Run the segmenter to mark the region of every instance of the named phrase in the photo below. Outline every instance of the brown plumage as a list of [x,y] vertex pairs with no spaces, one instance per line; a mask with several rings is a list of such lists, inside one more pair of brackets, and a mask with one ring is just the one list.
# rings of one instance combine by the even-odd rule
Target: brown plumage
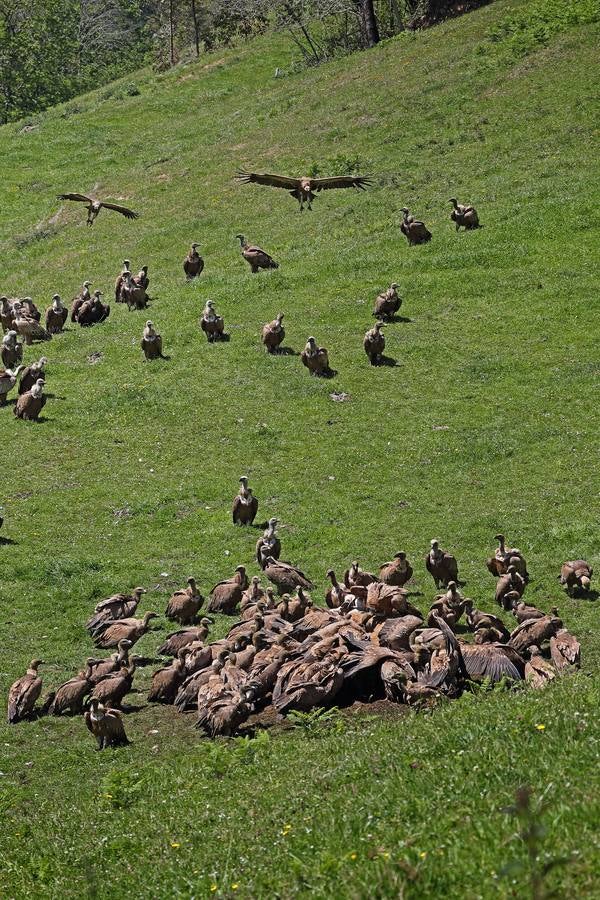
[[152,676],[152,681],[148,697],[149,702],[158,702],[172,704],[183,681],[186,676],[185,669],[185,659],[189,652],[189,647],[184,647],[178,651],[177,657],[168,664],[155,671]]
[[37,421],[40,413],[46,402],[46,398],[43,394],[44,380],[39,378],[30,390],[19,396],[13,409],[14,415],[18,418],[25,420]]
[[526,562],[520,551],[516,548],[507,548],[504,534],[499,534],[494,537],[499,543],[494,556],[487,559],[486,566],[491,573],[496,577],[506,574],[510,565],[513,565],[518,572],[522,575],[526,582],[529,580]]
[[519,653],[508,645],[494,643],[485,643],[483,644],[462,644],[461,649],[462,655],[466,669],[470,678],[474,680],[482,680],[487,679],[492,682],[498,682],[504,678],[516,681],[523,679],[525,671],[525,664]]
[[94,614],[86,623],[86,629],[91,633],[95,632],[104,622],[126,619],[134,616],[143,595],[148,592],[142,587],[137,587],[130,594],[122,593],[118,593],[96,604],[94,610]]
[[278,560],[268,556],[264,571],[266,576],[278,589],[280,594],[289,593],[300,587],[309,590],[313,588],[313,585],[301,570],[289,563]]
[[205,617],[201,619],[199,625],[179,630],[168,635],[164,642],[158,649],[159,655],[177,656],[179,650],[195,642],[204,642],[208,636],[209,631],[209,627],[212,623],[211,619]]
[[239,478],[240,486],[239,492],[233,501],[232,514],[233,524],[240,525],[252,525],[256,516],[259,504],[257,498],[253,496],[253,492],[248,486],[248,479],[245,475]]
[[385,338],[382,330],[384,323],[378,321],[373,328],[368,330],[364,336],[363,345],[366,354],[372,366],[378,366],[381,362],[385,346]]
[[242,256],[249,265],[253,274],[258,273],[260,269],[278,269],[279,265],[272,257],[261,248],[257,246],[249,244],[241,233],[235,236],[240,242]]
[[437,540],[431,540],[431,549],[425,560],[425,565],[435,582],[436,588],[443,587],[447,587],[450,581],[454,581],[458,583],[458,568],[456,559],[449,553],[441,549]]
[[17,340],[17,331],[9,329],[3,338],[1,348],[1,359],[4,367],[11,370],[21,363],[23,358],[23,344]]
[[0,406],[5,405],[7,395],[14,387],[17,382],[17,378],[24,367],[19,365],[14,370],[8,369],[0,369]]
[[394,555],[393,560],[385,563],[380,567],[379,578],[384,584],[400,586],[404,586],[411,578],[413,574],[413,570],[406,557],[406,552],[400,551]]
[[257,542],[256,547],[256,557],[261,569],[264,569],[266,560],[269,556],[277,560],[281,553],[281,542],[276,533],[276,527],[278,523],[278,518],[272,517],[268,522],[267,527]]
[[496,585],[495,596],[496,602],[506,610],[511,609],[514,603],[515,596],[521,597],[525,591],[526,583],[524,578],[517,571],[512,564],[505,575],[500,576]]
[[200,327],[206,335],[208,343],[226,340],[227,336],[224,330],[224,321],[222,317],[217,314],[214,308],[214,301],[208,300],[204,308],[200,321]]
[[249,583],[244,566],[238,566],[233,576],[229,579],[220,582],[213,587],[210,593],[210,600],[208,608],[208,612],[219,612],[228,615],[234,615],[242,597],[243,592],[247,589]]
[[86,280],[83,283],[82,289],[79,295],[75,297],[72,303],[70,315],[71,322],[78,322],[79,311],[85,302],[91,299],[91,295],[90,288],[91,282]]
[[57,199],[62,200],[66,200],[85,203],[87,210],[87,225],[92,226],[102,208],[115,211],[129,219],[137,219],[139,214],[122,205],[97,199],[80,193],[65,193],[57,195]]
[[141,346],[145,356],[146,360],[153,360],[158,358],[162,359],[166,359],[162,352],[162,336],[156,331],[152,322],[148,320],[145,326],[142,337]]
[[522,653],[530,647],[534,645],[541,647],[544,642],[548,641],[562,629],[563,624],[560,618],[549,615],[540,619],[528,620],[517,626],[510,635],[509,645],[515,648],[518,652]]
[[5,334],[14,329],[14,319],[15,319],[13,303],[5,295],[0,298],[0,323]]
[[146,292],[149,286],[148,265],[143,265],[136,276],[132,276],[132,279],[135,284]]
[[[518,595],[515,591],[514,602],[512,606],[512,615],[516,618],[518,623],[520,624],[531,619],[537,619],[544,618],[547,614],[547,613],[533,606],[528,605],[518,599]],[[559,616],[559,612],[556,607],[552,607],[550,611],[551,614],[557,617]]]
[[19,395],[23,394],[30,390],[40,378],[45,382],[45,366],[48,361],[46,357],[41,357],[39,360],[31,364],[22,370],[20,377],[19,387],[18,391]]
[[211,737],[222,736],[232,736],[247,719],[252,712],[255,693],[252,685],[249,684],[238,688],[234,688],[224,685],[205,696],[202,691],[198,691],[198,719],[196,723],[196,727],[203,730]]
[[525,679],[534,689],[540,689],[544,687],[558,675],[557,670],[551,662],[544,658],[541,650],[538,646],[534,645],[529,648],[530,658],[525,665]]
[[86,669],[67,681],[57,689],[49,711],[53,715],[58,716],[68,712],[75,714],[80,714],[83,709],[83,703],[85,696],[89,693],[92,688],[92,683],[91,679],[94,661],[91,658],[86,661]]
[[402,208],[403,217],[400,228],[410,245],[422,244],[430,241],[432,236],[422,221],[415,220],[407,208]]
[[192,577],[187,578],[187,588],[175,592],[169,599],[165,613],[167,619],[178,622],[182,625],[192,625],[196,618],[197,614],[204,602],[203,596],[199,593],[195,579]]
[[308,710],[315,706],[325,705],[333,700],[343,685],[345,675],[339,665],[343,655],[342,651],[333,650],[322,659],[318,660],[301,659],[288,661],[281,666],[273,691],[273,704],[278,713],[284,713],[292,709],[303,711]]
[[110,314],[110,306],[102,303],[101,299],[103,295],[101,291],[95,290],[92,296],[81,304],[77,310],[76,315],[76,321],[83,327],[90,327],[105,320]]
[[[122,292],[125,280],[125,276],[127,273],[131,274],[130,267],[131,265],[130,260],[126,259],[123,262],[123,267],[116,279],[115,284],[115,302],[120,303],[125,301]],[[89,284],[89,282],[85,282],[84,285]]]
[[204,266],[204,260],[197,250],[199,243],[193,242],[183,263],[183,268],[188,281],[193,279],[202,273]]
[[132,645],[131,641],[125,640],[120,640],[118,646],[118,652],[112,654],[106,659],[94,659],[90,658],[86,661],[91,667],[90,682],[94,685],[107,676],[116,673],[124,666],[129,666],[129,650]]
[[410,637],[417,629],[423,627],[423,620],[420,614],[417,616],[413,614],[408,614],[395,618],[388,618],[375,629],[374,633],[380,646],[387,647],[396,650],[406,650],[410,649]]
[[45,322],[46,330],[51,334],[56,334],[62,332],[63,328],[68,316],[68,310],[64,305],[59,295],[55,294],[52,299],[52,303],[45,313]]
[[120,290],[120,295],[122,302],[126,303],[130,311],[134,309],[138,310],[146,308],[150,299],[147,293],[143,280],[140,284],[132,275],[130,271],[123,272],[123,279]]
[[27,313],[22,301],[16,301],[13,306],[14,316],[14,330],[24,338],[26,344],[30,345],[35,341],[46,341],[51,339],[52,335],[42,327],[36,319]]
[[376,299],[373,314],[375,317],[383,321],[390,321],[399,310],[402,304],[402,300],[398,294],[398,284],[393,282],[388,289],[379,294]]
[[279,352],[279,348],[285,337],[285,331],[282,325],[283,313],[279,313],[274,320],[264,325],[261,334],[261,339],[268,352],[272,354]]
[[329,569],[326,574],[331,582],[331,587],[327,590],[325,598],[327,606],[331,609],[336,609],[341,606],[349,592],[345,587],[339,584],[334,569]]
[[471,600],[465,600],[466,620],[469,629],[476,632],[480,629],[487,628],[495,629],[501,637],[495,639],[499,639],[503,642],[508,641],[510,634],[501,619],[493,614],[485,612],[474,607]]
[[453,208],[449,218],[456,224],[456,231],[459,231],[460,227],[464,227],[467,230],[479,228],[479,221],[477,212],[473,206],[459,204],[455,198],[451,198],[449,202],[452,204]]
[[559,628],[556,632],[550,639],[550,648],[552,661],[559,672],[563,672],[572,666],[578,668],[580,664],[580,643],[574,636],[565,629]]
[[104,678],[95,684],[91,697],[92,699],[96,699],[108,706],[116,708],[120,707],[125,696],[130,692],[136,667],[136,663],[133,659],[128,666],[121,666],[119,671]]
[[301,360],[304,366],[309,370],[310,374],[319,377],[329,377],[332,373],[329,364],[328,352],[326,348],[318,347],[314,337],[310,336],[304,349],[301,353]]
[[372,176],[347,175],[317,178],[305,176],[297,178],[265,173],[250,173],[240,170],[235,177],[240,183],[253,183],[287,190],[291,196],[298,200],[300,211],[303,211],[305,203],[310,211],[312,207],[312,202],[318,192],[325,190],[353,188],[359,190],[365,190],[372,182]]
[[593,568],[584,560],[566,561],[561,568],[560,579],[560,583],[565,586],[569,595],[573,596],[579,593],[585,593],[590,590]]
[[38,668],[44,661],[35,658],[30,664],[25,674],[11,685],[8,695],[8,714],[7,718],[8,724],[15,724],[27,717],[33,712],[36,702],[40,695],[42,688],[42,678],[38,673]]
[[100,750],[110,747],[124,746],[130,744],[126,735],[121,715],[118,711],[106,707],[96,699],[92,699],[90,709],[83,715],[86,726],[96,739],[98,745],[96,749]]
[[365,571],[360,568],[358,561],[354,560],[344,574],[344,583],[347,588],[352,588],[356,586],[367,587],[371,584],[379,580],[374,574]]
[[116,621],[110,621],[101,625],[94,635],[94,641],[97,647],[101,647],[107,649],[117,646],[121,640],[129,640],[133,645],[148,631],[150,620],[158,617],[158,614],[153,612],[147,612],[142,619],[133,618]]

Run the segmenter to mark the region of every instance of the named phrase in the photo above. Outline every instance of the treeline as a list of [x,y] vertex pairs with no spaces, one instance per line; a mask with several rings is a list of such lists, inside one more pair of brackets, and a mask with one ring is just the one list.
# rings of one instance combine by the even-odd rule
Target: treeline
[[204,51],[233,43],[270,28],[284,29],[296,46],[303,64],[317,64],[338,54],[369,47],[403,29],[431,24],[449,13],[476,5],[483,0],[0,0],[0,122],[6,122],[41,110],[133,71],[150,62],[157,68],[168,68],[190,52],[200,55]]

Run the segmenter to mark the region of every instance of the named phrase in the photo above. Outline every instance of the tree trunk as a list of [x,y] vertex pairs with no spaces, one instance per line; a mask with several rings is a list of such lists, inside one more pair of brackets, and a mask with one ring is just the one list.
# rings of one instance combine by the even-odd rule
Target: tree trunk
[[172,67],[175,63],[174,33],[175,30],[174,13],[174,0],[169,0],[169,40],[170,62]]
[[196,5],[196,0],[191,0],[192,17],[193,21],[194,33],[196,56],[199,57],[200,55],[200,43],[199,24]]
[[359,0],[360,9],[364,24],[366,38],[368,46],[372,47],[379,43],[380,38],[375,10],[373,0]]

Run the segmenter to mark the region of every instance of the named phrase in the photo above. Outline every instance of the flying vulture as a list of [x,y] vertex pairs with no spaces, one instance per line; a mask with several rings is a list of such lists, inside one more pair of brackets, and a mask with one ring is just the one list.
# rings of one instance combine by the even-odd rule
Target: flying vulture
[[57,199],[62,200],[67,200],[86,203],[88,212],[87,225],[91,227],[103,207],[104,208],[116,211],[130,219],[135,219],[139,217],[139,214],[124,206],[96,199],[80,193],[66,193],[58,195]]
[[307,176],[295,178],[272,174],[266,174],[250,173],[240,170],[234,178],[242,183],[254,183],[288,190],[291,196],[298,200],[300,207],[300,211],[303,211],[305,203],[310,211],[317,192],[324,190],[350,188],[361,190],[372,184],[371,176],[348,175],[319,178],[312,178]]

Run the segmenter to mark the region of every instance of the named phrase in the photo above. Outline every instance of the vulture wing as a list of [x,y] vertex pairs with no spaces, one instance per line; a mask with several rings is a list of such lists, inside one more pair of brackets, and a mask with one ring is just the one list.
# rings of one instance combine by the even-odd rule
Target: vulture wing
[[463,657],[467,672],[471,678],[488,678],[493,682],[498,682],[504,677],[513,680],[522,680],[523,675],[502,648],[493,644],[469,645],[463,647]]
[[358,176],[349,175],[345,176],[339,176],[311,179],[311,189],[316,192],[323,190],[347,188],[354,188],[364,190],[373,183],[371,176]]
[[139,214],[126,207],[116,204],[106,202],[102,200],[102,205],[104,208],[116,211],[123,215],[129,219],[137,219],[139,216]]
[[242,183],[253,183],[285,189],[292,190],[299,188],[300,179],[274,174],[269,174],[249,173],[241,170],[235,174],[235,179]]
[[80,193],[64,193],[58,195],[57,199],[62,200],[68,200],[82,202],[91,203],[94,201],[88,196],[84,195]]

